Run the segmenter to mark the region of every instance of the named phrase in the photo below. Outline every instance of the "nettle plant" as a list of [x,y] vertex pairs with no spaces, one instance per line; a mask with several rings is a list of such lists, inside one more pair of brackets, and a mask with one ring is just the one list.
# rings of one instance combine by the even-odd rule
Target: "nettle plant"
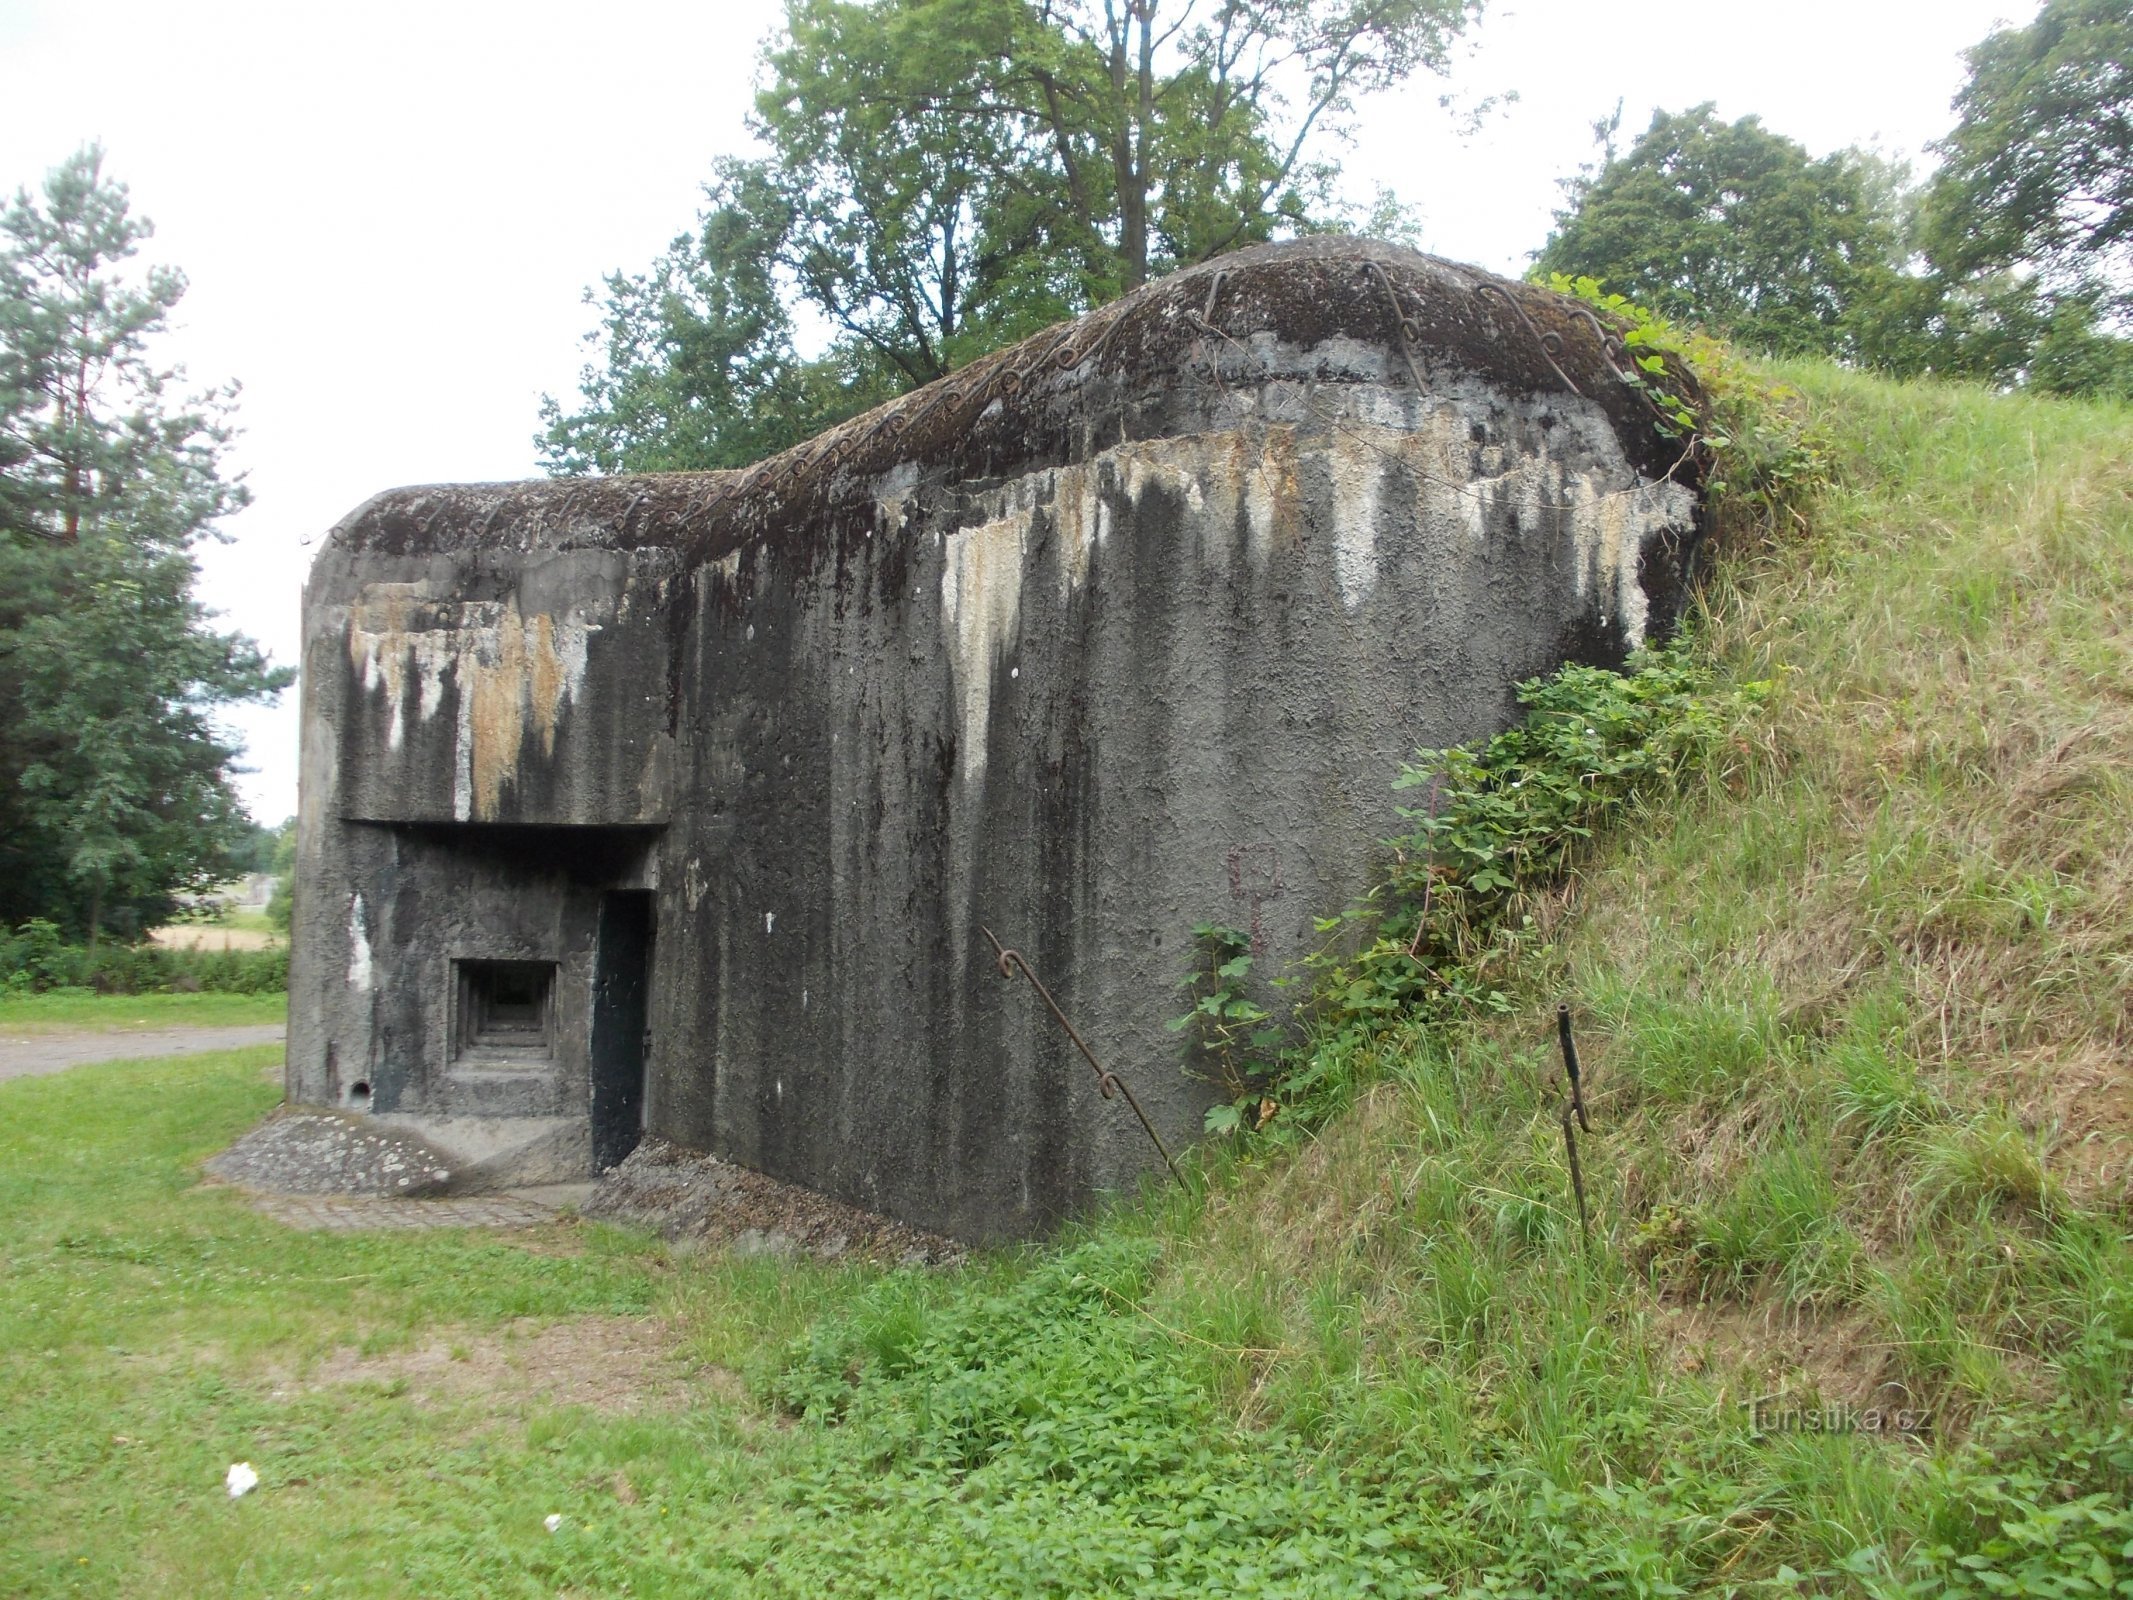
[[[1701,330],[1684,330],[1589,276],[1550,273],[1545,286],[1582,302],[1614,328],[1635,367],[1624,379],[1641,391],[1654,409],[1660,432],[1671,438],[1691,439],[1707,464],[1702,486],[1711,508],[1713,526],[1722,538],[1741,532],[1763,536],[1804,527],[1803,505],[1831,482],[1830,451],[1798,389],[1761,371],[1728,343]],[[1705,396],[1699,409],[1676,393],[1675,364],[1694,372]]]
[[1173,1031],[1192,1030],[1205,1077],[1225,1092],[1225,1101],[1210,1108],[1204,1121],[1207,1133],[1226,1133],[1264,1126],[1278,1111],[1279,1102],[1264,1093],[1275,1055],[1288,1037],[1286,1028],[1247,991],[1254,961],[1249,935],[1237,928],[1202,922],[1193,928],[1195,964],[1179,985],[1192,996],[1193,1008],[1168,1024]]

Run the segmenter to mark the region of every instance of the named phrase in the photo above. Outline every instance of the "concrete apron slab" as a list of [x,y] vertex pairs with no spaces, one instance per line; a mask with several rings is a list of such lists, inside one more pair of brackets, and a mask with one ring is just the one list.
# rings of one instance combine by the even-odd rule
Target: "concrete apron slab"
[[[237,1189],[256,1209],[292,1227],[335,1231],[440,1227],[524,1227],[538,1225],[586,1202],[593,1186],[579,1177],[585,1158],[582,1126],[558,1132],[559,1119],[431,1119],[284,1107],[204,1164],[207,1177]],[[558,1181],[557,1162],[574,1181]]]
[[583,1182],[590,1165],[589,1129],[584,1119],[556,1116],[483,1117],[377,1112],[364,1120],[385,1132],[413,1139],[443,1155],[450,1175],[443,1188],[451,1194],[485,1194],[531,1186]]

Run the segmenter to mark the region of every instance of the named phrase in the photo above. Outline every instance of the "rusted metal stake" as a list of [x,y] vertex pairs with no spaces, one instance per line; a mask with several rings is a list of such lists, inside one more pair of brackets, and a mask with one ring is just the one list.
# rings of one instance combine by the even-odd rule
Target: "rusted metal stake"
[[1587,1201],[1576,1137],[1578,1130],[1591,1131],[1583,1100],[1580,1069],[1572,1033],[1570,1012],[1567,1004],[1558,1004],[1558,1037],[1568,1082],[1568,1094],[1561,1107],[1560,1118],[1580,1222],[1581,1238],[1589,1238],[1589,1218]]
[[991,929],[980,926],[997,953],[997,965],[1002,977],[1011,979],[1018,968],[1036,990],[1096,1075],[1101,1097],[1111,1099],[1115,1091],[1122,1095],[1161,1156],[1174,1179],[1184,1188],[1185,1180],[1166,1145],[1124,1080],[1102,1067],[1029,963],[1017,950],[1004,946]]
[[1558,1035],[1571,1095],[1571,1102],[1575,1109],[1578,1124],[1586,1133],[1591,1131],[1582,1096],[1580,1065],[1572,1035],[1570,1010],[1567,1004],[1558,1004]]
[[1582,1238],[1589,1238],[1589,1220],[1586,1197],[1576,1139],[1576,1132],[1570,1104],[1566,1099],[1561,1112],[1561,1121],[1574,1193],[1577,1203]]

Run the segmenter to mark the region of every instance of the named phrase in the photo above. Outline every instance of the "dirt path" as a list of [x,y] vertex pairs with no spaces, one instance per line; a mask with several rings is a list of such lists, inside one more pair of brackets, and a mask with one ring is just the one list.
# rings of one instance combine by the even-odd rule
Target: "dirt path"
[[286,1029],[280,1022],[239,1026],[207,1027],[176,1027],[134,1031],[105,1029],[47,1033],[25,1036],[0,1033],[0,1080],[49,1074],[83,1064],[115,1060],[130,1060],[226,1050],[283,1042]]

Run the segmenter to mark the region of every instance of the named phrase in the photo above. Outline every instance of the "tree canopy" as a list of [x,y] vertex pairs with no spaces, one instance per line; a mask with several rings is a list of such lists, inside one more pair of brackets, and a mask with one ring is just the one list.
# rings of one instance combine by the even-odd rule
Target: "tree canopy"
[[[789,0],[749,122],[764,153],[717,166],[698,233],[677,239],[648,272],[608,278],[596,342],[606,358],[583,372],[579,408],[544,402],[543,461],[557,473],[729,466],[756,459],[880,400],[946,374],[979,354],[1113,298],[1158,274],[1258,240],[1340,223],[1324,149],[1345,130],[1360,96],[1444,65],[1450,44],[1478,10],[1477,0]],[[827,329],[827,351],[811,361],[798,355],[796,314],[807,330]]]
[[1799,143],[1766,129],[1756,116],[1726,124],[1707,103],[1680,113],[1659,112],[1626,154],[1609,157],[1596,174],[1575,184],[1555,230],[1535,260],[1539,270],[1592,278],[1670,318],[1705,323],[1750,346],[1783,354],[1857,354],[1862,313],[1892,291],[1900,242],[1883,175],[1852,151],[1814,160]]
[[2021,266],[2034,270],[2052,291],[2105,301],[2123,314],[2133,293],[2133,8],[2124,0],[2048,0],[2030,27],[1997,31],[1967,53],[1969,75],[1954,104],[1960,120],[1938,147],[1945,160],[1927,192],[1927,246],[1936,266],[1954,277]]
[[229,780],[234,751],[212,722],[217,706],[272,695],[289,680],[245,637],[216,631],[195,596],[192,550],[247,494],[222,468],[234,390],[182,395],[183,371],[155,364],[150,352],[186,288],[182,275],[159,267],[131,276],[122,270],[151,232],[91,147],[54,169],[38,194],[19,192],[0,217],[0,893],[0,923],[41,915],[75,931],[138,933],[167,913],[176,892],[223,876],[245,826]]
[[1822,354],[1908,376],[1931,374],[2070,393],[2133,393],[2133,344],[2123,337],[2133,244],[2129,158],[2133,30],[2124,0],[2053,0],[2030,29],[1997,32],[1970,53],[1971,75],[1956,102],[1962,120],[1939,147],[1948,160],[1924,188],[1911,188],[1907,170],[1853,149],[1819,159],[1751,117],[1724,124],[1708,105],[1657,116],[1631,149],[1575,180],[1536,268],[1591,278],[1673,319],[1704,325],[1752,347],[1782,354]]

